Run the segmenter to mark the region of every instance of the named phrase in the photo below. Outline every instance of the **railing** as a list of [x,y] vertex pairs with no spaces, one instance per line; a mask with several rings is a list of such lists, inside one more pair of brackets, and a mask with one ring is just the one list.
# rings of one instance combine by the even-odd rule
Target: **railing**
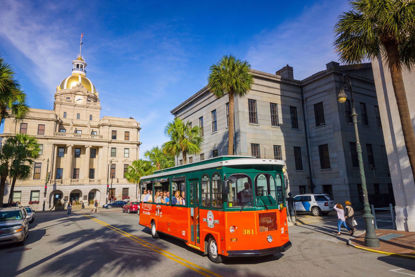
[[[375,208],[373,204],[371,206],[372,214],[374,218],[374,221],[375,229],[378,229],[378,223],[388,223],[392,225],[392,229],[396,230],[395,215],[395,214],[393,206],[390,202],[389,207],[385,207]],[[376,216],[376,211],[381,212],[387,212],[380,215]]]
[[55,132],[56,137],[57,136],[68,137],[87,138],[94,138],[101,139],[104,137],[101,135],[83,134],[75,133],[57,132]]

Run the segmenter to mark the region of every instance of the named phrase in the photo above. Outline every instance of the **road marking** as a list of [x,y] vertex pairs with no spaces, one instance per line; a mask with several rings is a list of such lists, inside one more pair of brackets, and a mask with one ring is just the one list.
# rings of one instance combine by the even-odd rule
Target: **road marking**
[[213,276],[218,277],[222,277],[222,276],[205,268],[191,262],[159,247],[158,246],[136,236],[111,225],[106,222],[89,215],[83,215],[86,217],[97,223],[118,233],[125,237],[130,239],[136,242],[142,246],[147,248],[172,260],[200,274],[207,277]]
[[415,276],[414,274],[412,274],[405,272],[401,272],[401,270],[406,270],[402,268],[395,268],[397,269],[393,269],[389,270],[389,271],[400,274],[410,276]]

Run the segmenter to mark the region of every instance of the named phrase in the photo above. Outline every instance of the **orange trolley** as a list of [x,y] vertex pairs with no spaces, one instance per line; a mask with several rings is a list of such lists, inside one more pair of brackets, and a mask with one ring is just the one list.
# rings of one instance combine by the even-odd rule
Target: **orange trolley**
[[152,175],[141,178],[140,189],[141,197],[139,224],[150,228],[153,237],[157,238],[159,233],[164,233],[183,240],[189,247],[196,249],[208,255],[209,259],[214,262],[222,262],[222,257],[261,256],[270,255],[283,252],[291,246],[288,233],[287,216],[284,195],[285,190],[282,169],[284,162],[280,160],[258,159],[250,157],[234,156],[222,156],[204,161],[157,171]]

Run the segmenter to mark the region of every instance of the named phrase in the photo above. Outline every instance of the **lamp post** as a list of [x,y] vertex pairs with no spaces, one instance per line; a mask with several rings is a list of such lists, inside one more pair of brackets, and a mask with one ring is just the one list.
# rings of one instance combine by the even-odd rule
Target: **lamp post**
[[355,133],[356,141],[356,145],[360,175],[361,182],[364,202],[364,212],[363,217],[365,221],[366,232],[365,236],[365,240],[366,246],[373,247],[379,247],[379,241],[376,235],[374,225],[374,219],[371,213],[367,190],[365,174],[363,161],[362,154],[362,150],[360,142],[358,128],[357,119],[357,115],[354,103],[352,86],[350,77],[344,73],[343,77],[344,81],[344,86],[340,90],[337,97],[339,103],[345,103],[347,99],[347,95],[345,91],[345,87],[347,86],[350,93],[350,100],[352,107],[352,117]]

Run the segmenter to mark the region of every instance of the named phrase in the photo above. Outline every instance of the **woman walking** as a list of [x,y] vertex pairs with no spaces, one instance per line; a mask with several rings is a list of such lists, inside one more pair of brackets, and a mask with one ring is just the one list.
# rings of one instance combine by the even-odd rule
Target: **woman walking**
[[346,223],[349,228],[351,231],[351,235],[352,237],[355,231],[355,227],[354,210],[350,201],[345,201],[345,215]]
[[341,235],[341,228],[342,224],[348,231],[350,231],[349,227],[346,224],[345,219],[344,210],[342,205],[338,203],[333,208],[336,210],[338,219],[337,225],[338,229],[338,231],[337,235]]

